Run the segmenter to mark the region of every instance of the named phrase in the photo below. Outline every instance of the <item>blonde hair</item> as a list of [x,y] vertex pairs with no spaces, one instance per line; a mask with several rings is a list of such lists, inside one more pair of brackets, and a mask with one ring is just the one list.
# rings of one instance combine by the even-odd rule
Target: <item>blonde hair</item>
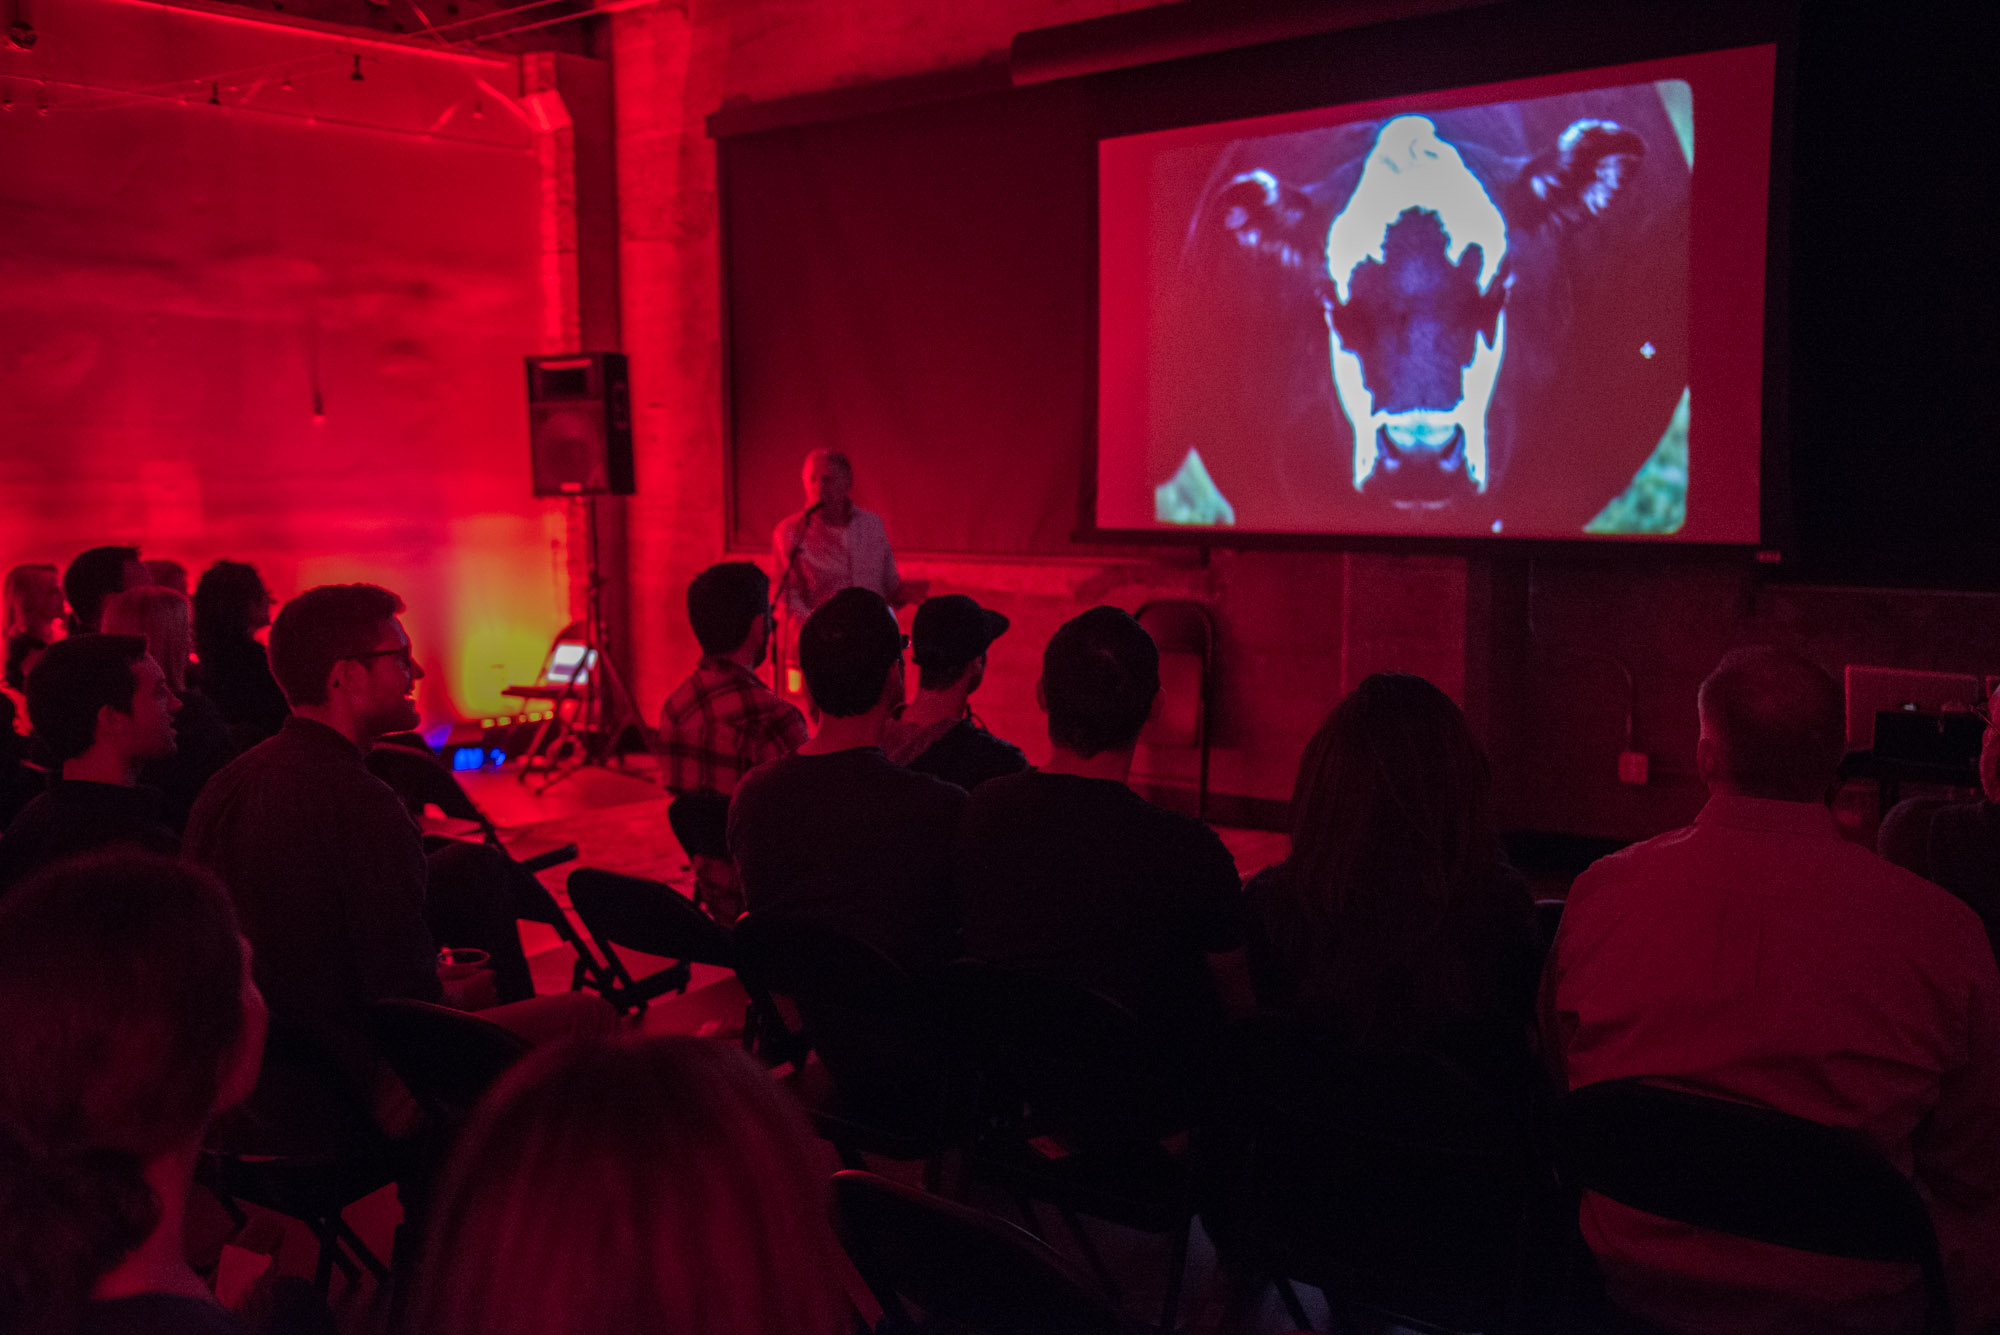
[[141,635],[147,640],[149,654],[160,664],[172,689],[179,693],[185,689],[187,667],[193,648],[192,614],[188,598],[172,589],[156,586],[142,586],[117,593],[106,602],[100,626],[105,633]]
[[45,638],[50,632],[50,623],[61,616],[60,599],[54,616],[38,623],[30,619],[36,598],[37,575],[44,575],[48,583],[60,590],[58,567],[51,563],[28,563],[15,566],[8,571],[4,583],[4,635],[9,638],[22,634],[33,634]]

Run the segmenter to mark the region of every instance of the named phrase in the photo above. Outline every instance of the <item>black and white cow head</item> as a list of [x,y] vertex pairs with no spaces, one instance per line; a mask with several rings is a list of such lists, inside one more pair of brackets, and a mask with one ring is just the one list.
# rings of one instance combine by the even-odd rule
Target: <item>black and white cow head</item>
[[1511,238],[1523,231],[1583,224],[1608,208],[1645,153],[1640,138],[1609,120],[1579,120],[1568,127],[1548,153],[1498,172],[1486,154],[1478,171],[1426,116],[1405,114],[1382,124],[1365,156],[1354,188],[1329,220],[1309,196],[1259,169],[1236,176],[1222,193],[1221,222],[1237,242],[1299,272],[1312,283],[1325,307],[1332,381],[1340,412],[1353,432],[1353,490],[1409,510],[1432,509],[1486,493],[1490,482],[1488,422],[1506,348],[1508,297],[1517,278],[1509,261]]

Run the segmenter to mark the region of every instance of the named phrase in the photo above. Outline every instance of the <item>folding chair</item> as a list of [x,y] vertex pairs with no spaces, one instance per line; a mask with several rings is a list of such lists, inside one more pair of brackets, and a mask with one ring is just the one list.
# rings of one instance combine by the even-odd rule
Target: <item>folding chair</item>
[[366,758],[370,772],[394,789],[413,815],[421,819],[427,807],[435,805],[445,817],[477,826],[481,840],[513,858],[532,875],[577,858],[578,851],[576,843],[554,843],[544,840],[518,840],[511,847],[502,838],[496,826],[419,735],[394,734],[379,741]]
[[835,1222],[842,1242],[884,1313],[876,1335],[905,1335],[921,1328],[910,1317],[906,1299],[924,1311],[927,1329],[941,1324],[976,1335],[1134,1335],[1140,1328],[1126,1318],[1088,1277],[1034,1236],[995,1216],[868,1173],[848,1170],[833,1178]]
[[801,919],[752,913],[740,919],[734,934],[739,974],[751,988],[794,1003],[816,1063],[797,1062],[789,1084],[805,1105],[820,1135],[834,1145],[847,1167],[864,1168],[863,1153],[926,1162],[926,1185],[939,1185],[943,1154],[959,1139],[964,1121],[955,1104],[948,1032],[933,990],[870,945]]
[[474,1014],[416,1000],[393,999],[373,1003],[367,1017],[369,1035],[378,1053],[408,1089],[428,1118],[441,1129],[461,1126],[485,1091],[530,1049],[527,1041],[504,1027]]
[[[618,988],[617,979],[579,935],[553,894],[536,878],[511,878],[510,890],[513,896],[512,913],[517,921],[531,921],[550,926],[571,949],[575,956],[570,985],[572,991],[587,986],[615,1004],[613,994]],[[574,856],[575,844],[569,846]]]
[[1560,1099],[1556,1108],[1556,1166],[1564,1183],[1659,1217],[1726,1234],[1835,1257],[1910,1265],[1920,1272],[1925,1296],[1924,1331],[1938,1334],[1952,1330],[1950,1298],[1931,1218],[1919,1191],[1858,1130],[1830,1126],[1762,1107],[1671,1089],[1636,1078],[1585,1085]]
[[373,1128],[363,1096],[306,1031],[273,1015],[259,1085],[248,1104],[223,1115],[210,1127],[196,1164],[196,1180],[216,1198],[239,1228],[248,1222],[243,1202],[304,1222],[319,1245],[313,1284],[326,1295],[335,1267],[352,1283],[365,1267],[380,1285],[388,1282],[391,1272],[344,1220],[345,1208],[405,1176],[408,1160]]
[[941,981],[955,1032],[964,1039],[979,1080],[979,1130],[967,1153],[967,1173],[1008,1189],[1033,1227],[1032,1200],[1056,1206],[1106,1290],[1116,1292],[1111,1276],[1076,1216],[1086,1215],[1169,1239],[1162,1332],[1175,1327],[1194,1210],[1190,1161],[1180,1142],[1191,1121],[1184,1059],[1164,1049],[1129,1010],[1097,992],[1055,980],[963,960],[948,967]]
[[668,819],[676,839],[690,856],[708,856],[726,859],[730,856],[726,838],[727,817],[730,799],[725,795],[710,791],[701,791],[682,795],[669,802]]
[[1502,1331],[1530,1329],[1525,1291],[1542,1170],[1533,1148],[1533,1111],[1526,1093],[1497,1092],[1445,1057],[1416,1050],[1361,1055],[1342,1051],[1320,1029],[1291,1017],[1261,1014],[1231,1025],[1219,1045],[1204,1177],[1211,1185],[1202,1213],[1241,1289],[1251,1281],[1274,1281],[1295,1323],[1308,1325],[1293,1279],[1321,1288],[1334,1312],[1368,1312],[1429,1331]]
[[740,888],[733,903],[720,905],[710,901],[705,888],[702,870],[693,860],[707,858],[729,862],[726,832],[729,798],[717,792],[705,790],[684,794],[673,799],[668,806],[669,823],[677,841],[688,855],[695,873],[695,900],[721,922],[728,923],[741,912]]
[[[735,954],[729,934],[674,888],[659,881],[582,866],[571,872],[567,884],[571,902],[602,958],[611,984],[602,994],[622,1013],[643,1012],[651,1000],[669,991],[685,992],[691,977],[691,965],[696,962],[735,968]],[[675,961],[642,979],[634,980],[614,946]]]

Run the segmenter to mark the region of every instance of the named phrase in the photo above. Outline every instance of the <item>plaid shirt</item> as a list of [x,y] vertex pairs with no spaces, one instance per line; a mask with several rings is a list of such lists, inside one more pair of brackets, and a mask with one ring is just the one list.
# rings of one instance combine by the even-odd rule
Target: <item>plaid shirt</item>
[[695,671],[672,692],[663,708],[657,735],[667,789],[676,796],[703,790],[730,795],[741,776],[756,765],[792,752],[809,736],[801,711],[782,700],[747,669],[735,663],[703,655]]

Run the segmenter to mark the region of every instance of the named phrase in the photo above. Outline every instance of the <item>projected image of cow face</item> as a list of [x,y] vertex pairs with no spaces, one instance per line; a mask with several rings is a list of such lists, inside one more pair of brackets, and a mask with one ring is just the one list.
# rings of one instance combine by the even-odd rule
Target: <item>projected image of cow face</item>
[[1404,116],[1388,122],[1377,137],[1353,196],[1328,228],[1326,300],[1334,383],[1354,436],[1353,485],[1405,505],[1430,507],[1487,485],[1486,418],[1504,346],[1506,223],[1484,187],[1424,116]]
[[[1364,498],[1410,513],[1437,510],[1487,494],[1495,476],[1490,425],[1507,345],[1508,305],[1522,276],[1512,256],[1524,238],[1585,225],[1610,208],[1645,155],[1640,137],[1610,120],[1577,120],[1544,153],[1529,159],[1506,159],[1452,142],[1426,116],[1405,114],[1380,125],[1357,165],[1338,174],[1352,189],[1332,188],[1324,180],[1298,188],[1261,169],[1238,173],[1216,195],[1205,215],[1240,247],[1309,285],[1324,307],[1335,407],[1352,434],[1351,487]],[[1528,277],[1546,283],[1551,277],[1531,265]]]

